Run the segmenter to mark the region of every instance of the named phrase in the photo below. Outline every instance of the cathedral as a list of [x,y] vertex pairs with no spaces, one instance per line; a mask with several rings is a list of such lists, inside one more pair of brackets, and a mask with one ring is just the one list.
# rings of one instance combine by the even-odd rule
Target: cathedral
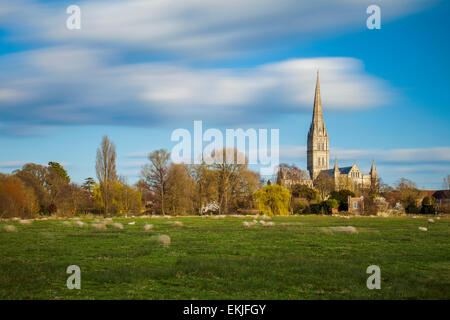
[[300,179],[287,176],[285,169],[281,168],[278,172],[277,179],[277,183],[287,187],[297,184],[304,184],[313,187],[315,180],[320,176],[325,174],[329,176],[333,179],[335,185],[335,189],[348,189],[352,190],[356,188],[370,188],[373,183],[377,183],[378,178],[374,162],[372,160],[372,166],[369,174],[363,174],[357,165],[355,160],[352,166],[340,167],[339,168],[337,158],[335,159],[333,168],[330,168],[330,151],[329,138],[323,117],[322,106],[320,92],[319,73],[317,73],[316,85],[312,121],[309,130],[307,140],[307,170],[310,177]]

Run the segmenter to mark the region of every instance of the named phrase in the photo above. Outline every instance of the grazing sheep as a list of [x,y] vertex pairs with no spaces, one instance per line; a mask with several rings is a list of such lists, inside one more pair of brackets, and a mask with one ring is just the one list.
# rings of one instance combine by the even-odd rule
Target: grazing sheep
[[265,222],[264,220],[260,220],[259,222],[262,226],[263,224],[264,226]]
[[128,225],[135,225],[135,224],[134,220],[133,222],[129,222]]
[[71,226],[71,222],[67,221],[63,221],[62,224],[65,226]]
[[15,226],[11,225],[6,225],[5,227],[4,225],[4,229],[8,232],[17,232],[17,228]]
[[123,227],[122,223],[113,223],[113,226],[118,229],[123,229]]
[[244,227],[250,227],[250,223],[246,221],[244,221],[243,224]]
[[338,227],[329,227],[330,230],[334,232],[338,232],[349,233],[353,234],[357,233],[357,229],[355,227],[351,226],[340,226]]
[[268,223],[267,221],[264,225],[263,223],[263,226],[270,227],[274,226],[275,225],[274,222],[270,221]]
[[160,236],[156,237],[156,241],[163,246],[169,246],[171,242],[171,240],[169,236],[165,235],[158,235]]
[[174,221],[173,224],[175,226],[183,226],[183,223],[179,221]]
[[19,223],[25,225],[31,224],[32,222],[32,220],[20,220]]
[[91,225],[93,226],[91,227],[93,227],[98,230],[105,230],[107,229],[106,224],[102,223],[95,223]]
[[81,221],[76,221],[76,224],[80,227],[84,227],[85,225],[85,223]]
[[424,227],[420,227],[418,228],[420,231],[424,231],[424,232],[428,231],[428,229]]
[[435,218],[438,220],[440,220],[440,217]]
[[151,224],[147,224],[144,226],[144,230],[146,231],[150,231],[149,230],[153,229],[153,225]]
[[428,219],[429,224],[430,223],[434,223],[435,221],[432,219]]

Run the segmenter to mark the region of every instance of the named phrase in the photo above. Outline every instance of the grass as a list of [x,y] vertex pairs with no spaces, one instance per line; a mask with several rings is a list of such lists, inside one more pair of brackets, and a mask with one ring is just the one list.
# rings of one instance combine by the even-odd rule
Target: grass
[[[450,299],[450,218],[443,218],[430,225],[425,218],[413,219],[409,217],[381,218],[362,217],[349,219],[337,217],[305,216],[301,217],[274,217],[274,227],[254,226],[245,229],[242,223],[254,218],[176,218],[184,226],[174,226],[171,219],[112,219],[124,226],[123,230],[108,226],[107,230],[97,230],[90,226],[83,227],[62,225],[61,220],[35,221],[27,226],[16,222],[0,222],[0,299]],[[70,265],[78,265],[81,269],[81,290],[68,290],[66,268]],[[381,290],[368,290],[366,268],[374,264],[381,268]],[[359,231],[355,234],[328,232],[330,226],[354,226]],[[171,245],[163,248],[155,239],[160,234],[170,235]],[[18,232],[5,232],[4,225],[14,225]],[[155,227],[149,231],[144,231],[144,225],[150,223]],[[418,231],[419,226],[427,226],[428,232]],[[136,221],[136,225],[127,225],[131,221]],[[82,220],[90,224],[92,220]]]

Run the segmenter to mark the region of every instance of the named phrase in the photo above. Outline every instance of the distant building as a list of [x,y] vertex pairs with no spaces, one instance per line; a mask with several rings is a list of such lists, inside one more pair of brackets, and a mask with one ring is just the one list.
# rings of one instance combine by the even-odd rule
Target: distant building
[[362,214],[364,210],[364,198],[363,196],[359,197],[353,197],[349,196],[348,199],[348,210],[350,213],[357,214]]
[[315,93],[313,115],[307,139],[307,169],[310,176],[306,179],[294,179],[286,177],[286,171],[281,168],[278,172],[277,179],[277,183],[287,187],[297,184],[303,184],[312,187],[318,176],[322,174],[327,174],[333,179],[337,190],[342,189],[353,189],[354,187],[363,188],[368,188],[377,183],[378,179],[374,161],[372,161],[372,166],[369,174],[363,174],[355,162],[352,166],[344,167],[339,168],[337,158],[335,159],[334,168],[330,170],[330,157],[329,153],[330,149],[328,133],[324,122],[322,108],[320,92],[319,73],[317,73],[317,79]]

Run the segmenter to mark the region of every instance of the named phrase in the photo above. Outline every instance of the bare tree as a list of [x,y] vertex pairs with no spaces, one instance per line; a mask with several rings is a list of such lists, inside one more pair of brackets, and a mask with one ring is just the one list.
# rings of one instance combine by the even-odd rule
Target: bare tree
[[162,214],[165,215],[165,199],[167,190],[168,166],[170,155],[165,149],[161,149],[151,152],[148,156],[149,161],[150,159],[150,164],[146,165],[142,168],[141,173],[145,180],[150,186],[153,191],[158,195]]
[[314,187],[318,190],[322,200],[326,200],[325,199],[330,192],[334,190],[335,186],[334,180],[328,173],[322,172],[318,175],[318,176],[314,182]]
[[114,187],[113,182],[117,180],[116,165],[116,151],[115,144],[105,135],[102,140],[100,147],[97,149],[96,168],[96,172],[100,185],[100,190],[102,198],[102,201],[106,216],[108,215],[110,206],[113,196],[114,191]]
[[228,213],[229,205],[229,199],[231,195],[232,188],[238,178],[241,171],[247,168],[247,160],[244,154],[237,151],[237,149],[224,148],[221,150],[216,150],[210,155],[214,160],[213,167],[216,169],[219,201],[219,213],[221,214]]

